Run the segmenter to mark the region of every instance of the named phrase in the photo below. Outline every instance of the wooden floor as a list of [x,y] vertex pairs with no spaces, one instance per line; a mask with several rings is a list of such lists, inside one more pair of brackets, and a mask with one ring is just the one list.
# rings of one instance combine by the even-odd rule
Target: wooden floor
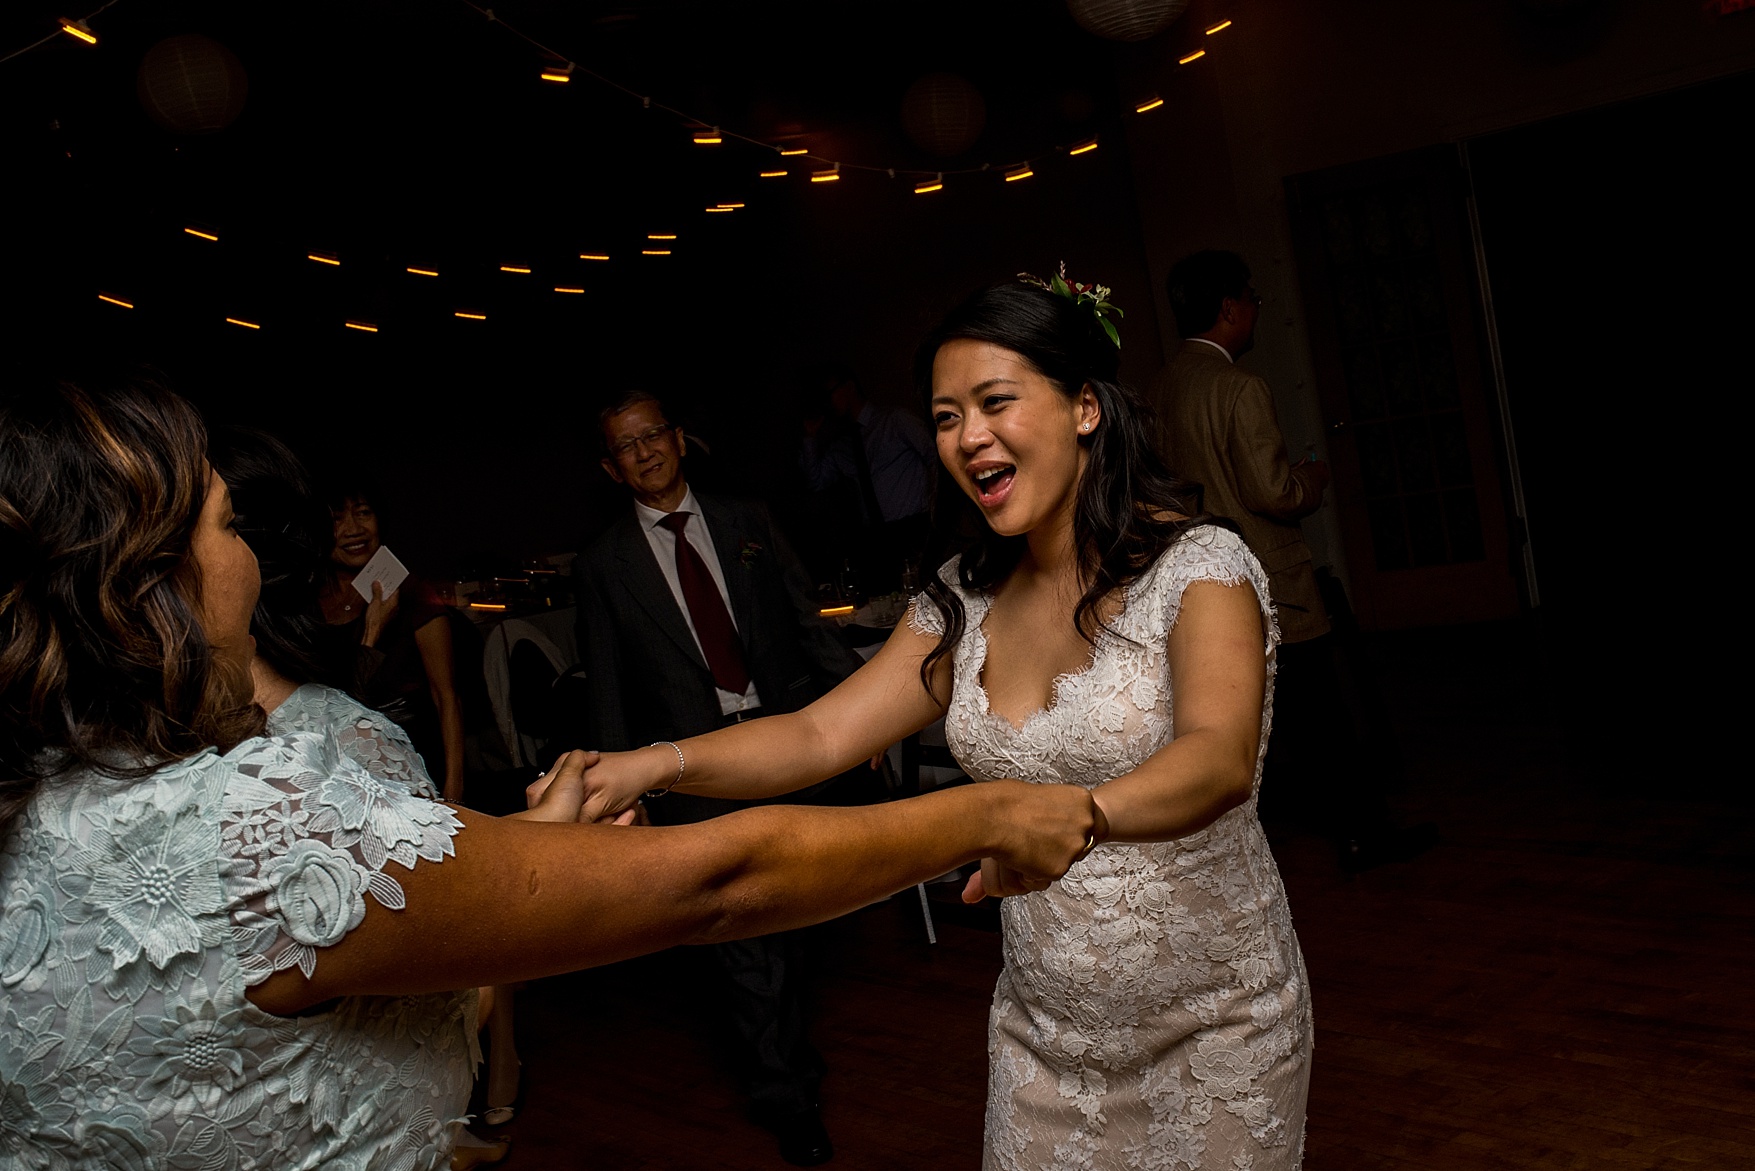
[[[1289,830],[1272,835],[1313,983],[1317,1028],[1306,1157],[1308,1171],[1533,1168],[1755,1168],[1755,838],[1747,797],[1700,795],[1685,776],[1609,785],[1569,774],[1564,736],[1548,714],[1547,673],[1533,630],[1515,625],[1382,638],[1372,644],[1409,774],[1394,800],[1403,818],[1437,822],[1443,840],[1416,860],[1345,878],[1324,841]],[[532,985],[519,1003],[527,1092],[509,1165],[524,1168],[681,1169],[782,1167],[766,1134],[743,1120],[736,1092],[715,1058],[689,957],[675,953]],[[911,894],[816,930],[814,1038],[831,1066],[823,1107],[843,1169],[979,1167],[986,1006],[999,961],[999,938],[983,920],[940,921],[940,944],[928,947]]]

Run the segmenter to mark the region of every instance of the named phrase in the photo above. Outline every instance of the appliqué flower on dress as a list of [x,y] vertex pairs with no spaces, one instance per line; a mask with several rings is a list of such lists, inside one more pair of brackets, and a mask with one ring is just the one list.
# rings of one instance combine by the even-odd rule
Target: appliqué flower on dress
[[261,873],[261,881],[267,889],[267,911],[280,917],[285,932],[300,946],[289,950],[289,954],[297,954],[300,968],[309,978],[315,966],[314,948],[333,946],[362,921],[365,913],[364,893],[370,873],[348,854],[313,838],[294,843],[285,853],[268,860]]
[[[41,788],[0,845],[0,1167],[8,1171],[238,1171],[292,1165],[295,1153],[323,1149],[326,1171],[438,1166],[469,1097],[474,991],[407,998],[344,998],[328,1011],[264,1028],[244,989],[338,941],[363,912],[365,891],[387,906],[401,906],[401,885],[365,862],[368,840],[398,839],[377,858],[443,859],[461,825],[450,808],[414,797],[400,782],[381,777],[376,789],[330,737],[304,734],[247,741],[223,757],[208,751],[133,783],[80,774]],[[397,741],[387,732],[359,738],[358,750]],[[343,777],[343,789],[324,792],[324,775]],[[312,829],[326,814],[333,831]]]
[[85,852],[91,859],[91,879],[84,901],[92,920],[101,922],[95,947],[111,957],[112,968],[119,970],[144,956],[153,968],[164,969],[177,955],[192,955],[220,941],[210,916],[223,908],[225,899],[215,863],[218,833],[196,808],[186,807],[170,815],[154,808],[113,834],[105,827],[96,827]]
[[260,1030],[245,1026],[239,1009],[220,1010],[211,996],[199,994],[199,1008],[180,1003],[169,1005],[171,1016],[163,1018],[144,1013],[135,1023],[136,1036],[128,1045],[122,1071],[141,1080],[142,1092],[151,1096],[152,1105],[171,1111],[182,1105],[185,1118],[192,1105],[213,1113],[239,1084],[256,1059],[252,1050]]

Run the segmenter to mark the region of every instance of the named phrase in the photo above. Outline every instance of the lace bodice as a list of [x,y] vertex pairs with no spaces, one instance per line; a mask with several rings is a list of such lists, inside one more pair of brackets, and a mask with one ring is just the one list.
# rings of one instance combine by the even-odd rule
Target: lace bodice
[[300,731],[332,732],[342,753],[380,779],[404,783],[415,795],[437,800],[439,793],[419,753],[401,727],[378,712],[369,709],[344,692],[319,684],[303,684],[267,717],[267,734],[281,736]]
[[281,969],[315,970],[323,952],[362,922],[368,899],[394,911],[405,904],[397,872],[450,857],[460,824],[450,807],[413,796],[404,784],[375,777],[346,756],[331,735],[302,734],[249,740],[223,756],[211,750],[133,782],[80,773],[43,786],[0,847],[0,1169],[30,1171],[295,1168],[431,1168],[446,1157],[469,1095],[474,1039],[474,992],[399,998],[349,997],[311,1015],[281,1019],[253,1007],[244,992]]
[[[1048,890],[1002,902],[1006,964],[995,993],[986,1157],[988,1168],[1070,1171],[1089,1169],[1291,1168],[1299,1158],[1311,1021],[1303,970],[1279,878],[1256,817],[1255,794],[1201,831],[1169,843],[1101,845]],[[1268,675],[1257,758],[1256,787],[1272,717],[1273,656],[1278,637],[1264,573],[1237,536],[1210,525],[1190,531],[1131,586],[1109,629],[1098,634],[1088,668],[1056,679],[1049,705],[1017,726],[991,709],[981,680],[988,649],[983,624],[991,599],[957,586],[955,561],[941,573],[965,606],[965,632],[952,653],[953,682],[945,738],[960,766],[975,780],[1005,778],[1096,787],[1133,771],[1175,738],[1168,642],[1190,584],[1251,585],[1262,608]],[[935,606],[917,603],[910,624],[930,636],[943,631]]]

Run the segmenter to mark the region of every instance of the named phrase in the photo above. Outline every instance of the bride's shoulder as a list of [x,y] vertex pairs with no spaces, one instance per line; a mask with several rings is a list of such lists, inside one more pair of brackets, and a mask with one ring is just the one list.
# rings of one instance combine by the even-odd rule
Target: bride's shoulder
[[1228,527],[1212,523],[1202,523],[1190,527],[1178,535],[1164,550],[1142,578],[1142,585],[1149,589],[1169,589],[1178,593],[1194,580],[1217,580],[1231,583],[1246,580],[1254,584],[1265,580],[1259,563],[1240,535]]

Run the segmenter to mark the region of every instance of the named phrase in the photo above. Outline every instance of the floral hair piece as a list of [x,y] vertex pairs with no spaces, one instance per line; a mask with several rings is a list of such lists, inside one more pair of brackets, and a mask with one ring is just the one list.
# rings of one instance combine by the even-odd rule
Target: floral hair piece
[[1077,305],[1090,308],[1098,323],[1118,350],[1121,345],[1117,329],[1107,315],[1111,313],[1117,318],[1124,317],[1123,312],[1108,300],[1112,290],[1105,286],[1073,282],[1067,279],[1065,262],[1061,261],[1058,274],[1046,280],[1027,273],[1018,273],[1018,279],[1025,283],[1041,288],[1072,301]]

